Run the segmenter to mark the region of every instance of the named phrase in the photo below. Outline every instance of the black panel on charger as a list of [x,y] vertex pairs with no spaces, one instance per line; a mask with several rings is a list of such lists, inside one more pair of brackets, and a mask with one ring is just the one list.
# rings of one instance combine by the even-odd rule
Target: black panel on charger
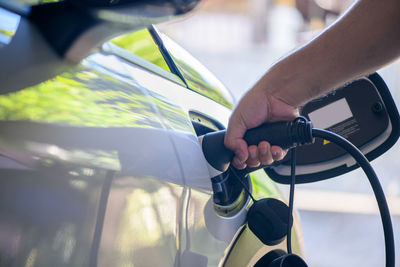
[[[388,88],[379,74],[375,73],[364,78],[359,79],[342,87],[323,97],[309,102],[302,108],[300,113],[312,121],[315,128],[322,128],[336,133],[347,139],[360,149],[370,161],[381,155],[394,145],[399,138],[400,130],[400,120],[398,111]],[[358,166],[349,154],[333,143],[317,138],[314,144],[297,147],[296,183],[309,183],[334,177],[358,168]],[[275,166],[264,168],[273,181],[286,184],[290,183],[290,152],[286,157]]]

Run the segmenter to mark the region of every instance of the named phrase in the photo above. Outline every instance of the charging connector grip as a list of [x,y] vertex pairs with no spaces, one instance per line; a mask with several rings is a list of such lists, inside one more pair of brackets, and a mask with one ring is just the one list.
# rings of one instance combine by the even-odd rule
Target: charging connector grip
[[310,121],[296,120],[294,121],[286,121],[264,124],[258,127],[249,130],[245,133],[244,138],[248,145],[258,145],[258,143],[264,140],[268,141],[272,145],[277,145],[285,149],[313,142],[312,133],[312,124]]
[[[248,145],[258,145],[258,143],[264,140],[268,141],[272,145],[278,145],[284,149],[313,142],[312,131],[312,123],[303,119],[296,119],[293,121],[284,121],[264,124],[258,127],[248,130],[245,135],[244,138]],[[227,170],[234,155],[235,154],[224,146],[224,141],[226,130],[209,133],[203,136],[202,143],[202,148],[205,158],[212,167],[219,171],[223,172]]]

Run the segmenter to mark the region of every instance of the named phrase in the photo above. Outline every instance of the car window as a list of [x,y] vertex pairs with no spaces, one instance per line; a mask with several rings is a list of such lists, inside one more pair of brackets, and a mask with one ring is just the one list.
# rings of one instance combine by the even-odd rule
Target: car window
[[189,88],[229,108],[233,107],[234,100],[232,96],[222,83],[205,67],[185,50],[174,42],[167,35],[162,34],[162,39],[164,44],[184,78]]
[[149,29],[143,29],[132,33],[130,33],[114,38],[110,42],[150,62],[170,72],[170,70],[162,55],[148,30]]

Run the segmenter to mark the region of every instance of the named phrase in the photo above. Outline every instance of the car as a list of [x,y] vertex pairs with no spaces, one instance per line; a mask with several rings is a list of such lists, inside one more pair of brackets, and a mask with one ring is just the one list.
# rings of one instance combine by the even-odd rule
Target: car
[[[214,75],[172,40],[157,30],[153,23],[191,10],[198,1],[110,1],[39,1],[21,6],[22,0],[16,3],[0,1],[0,58],[2,58],[0,92],[0,266],[255,266],[263,256],[276,249],[286,250],[285,241],[272,246],[264,245],[246,225],[246,213],[252,203],[245,189],[228,205],[219,205],[214,201],[210,172],[197,136],[225,129],[235,101],[230,93]],[[281,191],[262,169],[249,174],[247,186],[256,199],[268,197],[284,200]],[[296,217],[293,229],[293,252],[304,255],[300,222]]]

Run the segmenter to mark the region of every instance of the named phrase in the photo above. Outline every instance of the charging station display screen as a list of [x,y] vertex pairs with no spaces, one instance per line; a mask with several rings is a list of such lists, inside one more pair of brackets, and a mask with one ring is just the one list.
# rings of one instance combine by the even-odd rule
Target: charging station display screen
[[345,98],[336,101],[332,103],[314,111],[308,114],[309,117],[313,124],[314,128],[326,129],[330,127],[346,120],[354,116],[353,115],[347,102]]

